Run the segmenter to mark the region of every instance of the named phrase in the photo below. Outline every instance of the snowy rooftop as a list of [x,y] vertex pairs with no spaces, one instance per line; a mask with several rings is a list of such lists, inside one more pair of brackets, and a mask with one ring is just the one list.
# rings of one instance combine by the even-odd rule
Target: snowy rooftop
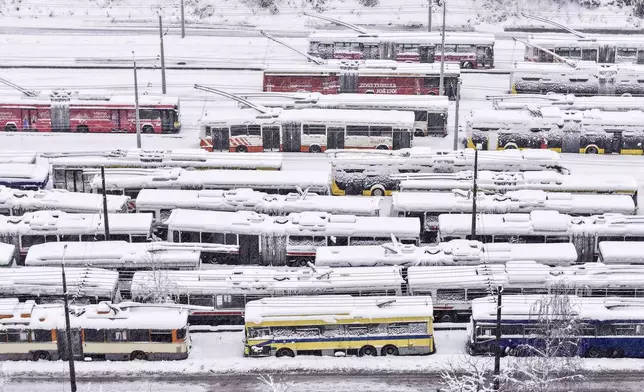
[[644,126],[644,112],[637,110],[631,110],[625,113],[623,112],[605,111],[595,108],[587,110],[573,110],[565,107],[553,106],[543,106],[528,110],[499,109],[494,111],[486,110],[474,110],[467,120],[473,126],[479,126],[484,122],[497,124],[502,127],[506,122],[507,126],[519,124],[523,124],[527,127],[537,123],[542,124],[553,124],[562,125],[567,121],[581,122],[581,124],[614,126],[621,125]]
[[603,241],[598,244],[600,255],[600,260],[605,263],[644,264],[644,242],[635,242],[627,241],[629,242],[613,241]]
[[289,107],[302,108],[307,107],[326,108],[330,109],[337,108],[347,109],[366,108],[380,109],[381,108],[405,110],[402,108],[407,108],[411,110],[418,110],[447,111],[449,104],[448,96],[427,96],[372,94],[364,94],[346,93],[334,95],[326,95],[318,93],[254,93],[248,97],[251,102],[260,104],[269,107]]
[[32,164],[36,162],[37,156],[37,152],[21,151],[2,151],[0,154],[0,163],[11,163]]
[[[102,195],[96,194],[73,192],[58,189],[54,190],[23,191],[2,186],[0,186],[0,208],[17,209],[25,211],[46,210],[59,210],[69,212],[83,212],[87,213],[98,212],[103,212],[103,199]],[[107,211],[112,213],[121,212],[126,208],[128,198],[125,196],[107,195]]]
[[[13,268],[0,268],[0,291],[5,296],[9,295],[24,296],[59,296],[63,295],[61,269],[45,267],[17,267]],[[108,270],[92,268],[66,268],[65,271],[68,291],[70,296],[79,295],[87,297],[95,297],[103,299],[112,299],[118,287],[118,272]]]
[[[393,77],[420,74],[438,76],[440,72],[440,63],[406,63],[381,60],[368,60],[362,64],[354,61],[330,61],[324,65],[318,65],[311,63],[297,63],[286,65],[267,66],[264,70],[264,75],[303,74],[316,74],[339,73],[346,67],[357,68],[357,72],[359,76],[375,76],[384,75]],[[447,62],[444,65],[444,72],[445,76],[460,76],[460,64]]]
[[200,252],[180,249],[173,249],[171,244],[157,242],[147,243],[130,243],[123,241],[102,241],[98,242],[53,242],[31,246],[25,260],[25,266],[57,266],[63,264],[70,266],[88,266],[102,268],[117,268],[122,269],[133,268],[137,269],[146,268],[156,268],[160,269],[173,268],[184,268],[197,269],[200,264]]
[[9,266],[13,262],[15,255],[15,246],[11,244],[0,243],[0,268]]
[[49,177],[49,169],[48,165],[20,163],[0,163],[0,181],[10,181],[27,180],[43,182]]
[[336,214],[369,215],[378,215],[382,199],[377,197],[372,198],[354,197],[349,196],[340,198],[309,193],[302,195],[293,192],[287,195],[269,194],[246,188],[227,190],[171,190],[145,189],[137,195],[136,206],[138,211],[147,211],[179,208],[205,210],[226,211],[234,211],[245,210],[272,215],[279,215],[293,212],[316,211],[323,211]]
[[291,297],[265,298],[247,303],[245,310],[245,323],[249,325],[275,321],[296,320],[323,320],[327,322],[349,322],[354,319],[379,319],[405,317],[422,318],[433,318],[433,310],[431,297],[355,297],[343,295],[333,296]]
[[418,218],[378,217],[363,217],[351,215],[334,215],[323,212],[312,212],[292,213],[287,216],[275,217],[248,211],[229,212],[174,209],[166,222],[170,230],[200,231],[222,233],[290,235],[308,235],[367,236],[388,237],[392,234],[398,237],[407,238],[419,238],[420,224]]
[[[103,216],[99,214],[71,214],[59,211],[52,211],[47,210],[26,213],[22,216],[10,217],[0,216],[0,235],[61,233],[62,234],[104,234],[104,228]],[[109,220],[110,232],[114,234],[144,234],[150,232],[152,223],[152,214],[109,214]]]
[[[309,42],[321,42],[325,43],[346,42],[394,42],[402,44],[431,44],[440,45],[442,38],[440,32],[370,32],[366,34],[362,34],[354,31],[344,31],[340,32],[332,31],[314,31],[307,38]],[[450,32],[445,33],[445,44],[464,44],[493,45],[495,40],[493,34],[489,34],[478,32],[474,33],[458,32]]]

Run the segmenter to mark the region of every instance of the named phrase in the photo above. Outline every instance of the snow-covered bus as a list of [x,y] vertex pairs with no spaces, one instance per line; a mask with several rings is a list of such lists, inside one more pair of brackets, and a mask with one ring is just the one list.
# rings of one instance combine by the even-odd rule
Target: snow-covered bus
[[[391,195],[393,191],[399,190],[401,180],[436,173],[453,173],[474,169],[474,150],[446,151],[417,147],[396,152],[376,151],[369,152],[359,151],[334,151],[326,153],[331,157],[331,194],[336,195],[354,195],[377,196]],[[553,151],[528,150],[530,151],[509,151],[479,152],[478,170],[507,171],[536,171],[551,170],[563,173],[569,172],[560,162],[560,155]]]
[[644,242],[627,240],[623,242],[620,237],[617,241],[605,240],[599,243],[598,248],[599,252],[598,257],[598,261],[608,264],[644,264]]
[[644,103],[640,97],[626,96],[576,96],[572,94],[555,94],[539,95],[524,94],[520,95],[502,95],[489,97],[488,99],[492,100],[494,108],[498,110],[519,109],[539,109],[545,106],[559,107],[562,111],[567,110],[584,110],[584,111],[596,109],[604,111],[644,111]]
[[[23,191],[1,186],[0,187],[0,214],[12,216],[21,215],[27,212],[32,212],[40,210],[57,210],[70,213],[103,213],[103,200],[102,195],[76,192],[71,192],[59,189],[53,190]],[[124,196],[107,195],[107,209],[109,213],[127,212],[127,204],[128,198]]]
[[638,35],[599,35],[582,38],[572,35],[565,36],[548,34],[544,34],[529,38],[529,43],[533,45],[525,48],[524,60],[528,62],[539,62],[552,63],[557,61],[553,55],[539,48],[542,48],[554,53],[558,56],[569,59],[609,64],[644,64],[644,39]]
[[[27,213],[21,216],[12,217],[0,216],[0,242],[15,244],[20,262],[31,246],[51,242],[105,241],[105,222],[102,214],[71,214],[59,211],[47,210]],[[110,239],[115,240],[120,240],[128,242],[146,242],[151,239],[153,218],[151,214],[109,214]]]
[[[567,297],[571,310],[570,315],[561,315],[561,322],[569,322],[573,317],[575,320],[568,338],[559,338],[557,352],[557,356],[575,356],[591,358],[620,358],[624,357],[643,358],[644,354],[640,347],[639,338],[644,332],[644,314],[642,310],[644,303],[641,299],[627,299],[615,297],[597,298],[583,298],[571,295]],[[500,344],[502,352],[512,355],[526,356],[539,354],[538,348],[543,349],[544,336],[538,332],[543,326],[538,324],[539,314],[534,314],[533,309],[540,303],[551,303],[542,294],[504,297],[501,324],[501,337]],[[496,295],[472,300],[472,316],[469,327],[468,350],[472,355],[489,355],[494,353],[497,348],[496,341],[497,312]],[[548,314],[556,312],[549,304]],[[549,327],[550,331],[557,327]]]
[[[591,262],[597,260],[599,253],[599,244],[604,241],[644,241],[644,219],[639,216],[626,216],[618,214],[610,214],[585,217],[574,217],[553,211],[534,211],[528,214],[485,214],[477,215],[477,239],[487,243],[501,242],[522,243],[573,243],[577,249],[578,257],[578,262]],[[472,218],[471,214],[446,214],[439,216],[439,237],[441,241],[449,241],[455,239],[470,239]]]
[[307,108],[318,109],[367,110],[400,111],[414,111],[414,136],[447,136],[447,126],[449,102],[446,96],[413,96],[407,95],[403,96],[380,94],[348,94],[326,95],[318,93],[256,93],[254,94],[243,94],[253,102],[268,107],[290,109],[303,109]]
[[410,244],[387,243],[379,245],[365,246],[327,246],[317,247],[315,261],[315,267],[358,267],[381,266],[423,266],[442,265],[449,266],[491,264],[500,264],[514,260],[532,260],[543,265],[569,265],[575,263],[578,257],[575,247],[569,243],[545,243],[541,244],[525,243],[493,243],[485,244],[478,241],[463,240],[459,239],[440,243],[434,246],[418,246]]
[[71,354],[75,359],[108,360],[176,360],[188,358],[191,344],[188,329],[188,310],[177,307],[165,307],[156,305],[134,304],[116,304],[104,302],[94,305],[71,306],[69,316],[71,339],[71,347],[63,343],[66,330],[65,310],[62,304],[45,304],[37,305],[33,301],[21,302],[15,299],[0,299],[0,324],[2,328],[0,335],[0,360],[52,360],[67,359]]
[[306,265],[314,260],[316,247],[322,246],[371,245],[386,243],[394,236],[404,243],[419,244],[420,224],[418,218],[364,217],[349,215],[334,215],[323,212],[312,212],[292,213],[287,216],[274,217],[249,211],[226,212],[174,209],[166,222],[168,229],[168,241],[178,243],[200,243],[233,246],[225,251],[202,251],[202,260],[223,264],[276,265]]
[[[477,212],[483,214],[506,213],[518,213],[542,210],[552,210],[576,216],[597,215],[607,213],[617,213],[627,215],[633,215],[637,212],[633,198],[627,195],[608,195],[577,194],[562,192],[546,192],[542,190],[520,190],[507,192],[503,194],[491,194],[481,193],[477,195]],[[435,242],[438,232],[438,217],[442,214],[453,214],[472,213],[473,204],[472,195],[469,190],[455,190],[451,192],[395,192],[392,196],[392,215],[397,216],[408,216],[420,218],[422,230],[421,242]]]
[[277,153],[258,156],[250,155],[237,155],[210,153],[199,149],[150,150],[132,149],[128,150],[91,151],[52,153],[40,154],[51,163],[54,188],[63,189],[76,192],[89,192],[89,181],[104,167],[111,173],[116,169],[141,169],[180,168],[196,170],[230,169],[245,170],[280,170],[282,165],[282,155]]
[[40,164],[36,163],[32,164],[22,163],[0,163],[0,186],[6,186],[12,188],[26,190],[37,190],[45,188],[49,181],[49,169],[48,165]]

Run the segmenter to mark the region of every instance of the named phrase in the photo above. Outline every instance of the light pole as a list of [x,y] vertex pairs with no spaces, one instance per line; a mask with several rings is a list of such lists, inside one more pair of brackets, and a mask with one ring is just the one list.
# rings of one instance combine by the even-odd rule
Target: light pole
[[137,69],[135,55],[135,51],[132,51],[133,57],[134,82],[135,102],[135,113],[136,119],[135,124],[136,128],[137,148],[140,149],[141,147],[141,133],[140,122],[139,103],[138,90]]
[[446,10],[446,0],[442,0],[443,10],[443,16],[441,34],[441,53],[440,74],[439,95],[443,96],[445,92],[444,89],[444,74],[445,52],[445,32]]
[[69,313],[67,289],[65,271],[65,258],[67,247],[69,245],[65,244],[63,249],[62,266],[62,277],[63,293],[64,307],[65,319],[66,331],[67,351],[69,366],[70,376],[70,380],[71,392],[77,392],[76,380],[75,367],[73,355],[73,351]]

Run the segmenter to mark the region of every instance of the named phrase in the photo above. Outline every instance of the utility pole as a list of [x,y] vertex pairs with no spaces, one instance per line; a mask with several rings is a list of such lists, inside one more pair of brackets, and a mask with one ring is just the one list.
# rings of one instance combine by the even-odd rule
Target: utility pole
[[64,245],[63,253],[62,272],[63,295],[64,305],[65,321],[66,329],[67,351],[69,364],[70,378],[71,392],[77,392],[75,366],[74,362],[70,323],[69,314],[68,300],[66,279],[65,272],[65,254],[67,249],[67,245]]
[[477,208],[477,186],[478,164],[478,148],[475,148],[474,170],[473,185],[473,199],[472,212],[471,235],[471,240],[474,241],[476,240],[476,230]]
[[497,309],[496,332],[496,344],[495,357],[494,368],[493,391],[499,391],[500,385],[500,369],[501,347],[501,322],[502,300],[502,293],[503,287],[498,285],[497,290],[498,294],[497,303]]
[[432,28],[432,4],[433,0],[428,0],[428,32],[431,32]]
[[141,139],[140,116],[139,108],[138,89],[137,70],[134,50],[133,53],[132,51],[133,57],[134,81],[135,103],[135,111],[136,119],[135,124],[136,128],[137,148],[141,149]]
[[162,83],[162,94],[166,95],[166,84],[165,61],[164,50],[163,35],[162,18],[160,14],[159,15],[159,21],[160,43],[160,53],[161,61]]
[[108,214],[108,210],[106,190],[105,175],[105,167],[101,166],[102,185],[103,205],[104,222],[105,228],[105,241],[110,241],[110,234]]
[[441,55],[440,74],[439,95],[443,96],[445,92],[444,87],[444,74],[445,52],[445,32],[446,10],[446,0],[442,0],[443,10],[442,24],[441,50]]
[[457,89],[456,96],[455,119],[454,136],[453,141],[453,150],[456,151],[458,150],[458,143],[459,121],[459,112],[461,93],[461,82],[460,78],[457,78]]
[[180,7],[181,5],[181,38],[185,38],[185,19],[184,4],[184,0],[181,0]]

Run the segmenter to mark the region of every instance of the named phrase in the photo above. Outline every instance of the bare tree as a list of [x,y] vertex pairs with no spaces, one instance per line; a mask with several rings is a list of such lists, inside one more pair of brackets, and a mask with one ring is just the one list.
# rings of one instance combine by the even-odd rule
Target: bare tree
[[266,375],[268,376],[260,376],[257,378],[270,388],[269,391],[272,392],[293,392],[292,388],[288,385],[284,383],[276,382],[274,380],[272,376],[270,375]]
[[492,392],[490,385],[491,370],[489,361],[479,359],[469,356],[461,356],[456,363],[450,362],[447,368],[441,370],[441,392]]
[[155,262],[155,257],[153,253],[150,253],[149,260],[152,267],[147,280],[141,283],[139,290],[140,294],[137,298],[140,302],[151,303],[172,303],[176,302],[179,292],[178,286],[168,275],[167,270],[160,268],[159,263]]

